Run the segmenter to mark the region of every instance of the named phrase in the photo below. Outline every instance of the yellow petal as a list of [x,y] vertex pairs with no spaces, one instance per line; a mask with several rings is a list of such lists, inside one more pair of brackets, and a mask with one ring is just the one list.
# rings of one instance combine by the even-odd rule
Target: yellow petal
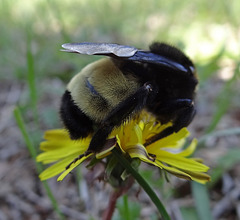
[[142,141],[142,133],[141,129],[138,125],[134,125],[136,126],[132,127],[132,129],[131,133],[130,138],[126,144],[127,145],[131,146],[132,145],[136,145],[134,144],[141,143]]
[[99,159],[106,157],[111,154],[111,150],[115,147],[115,145],[109,148],[108,149],[96,154],[96,158]]
[[93,153],[92,153],[88,155],[83,157],[82,158],[78,160],[74,163],[66,170],[58,177],[57,181],[62,181],[66,176],[68,174],[81,163],[89,157],[93,155]]
[[193,171],[202,172],[206,172],[209,168],[203,164],[199,163],[192,159],[185,158],[172,153],[160,150],[159,149],[156,153],[155,151],[156,159],[157,160],[158,160],[165,163],[183,170]]
[[104,147],[102,151],[96,154],[96,158],[98,159],[102,159],[102,158],[106,157],[111,154],[112,149],[116,146],[118,137],[114,137],[110,139],[106,139],[108,140],[106,141]]
[[[184,170],[180,170],[176,168],[167,166],[160,163],[161,166],[167,171],[180,178],[182,178],[188,180],[192,180],[198,182],[202,184],[204,184],[209,181],[210,181],[210,176],[204,173],[197,172],[193,172]],[[157,162],[155,163],[159,163],[160,162]]]
[[127,152],[122,148],[122,143],[120,138],[117,134],[116,138],[117,140],[117,144],[122,152],[125,153]]
[[127,151],[126,151],[130,156],[132,158],[138,158],[143,161],[147,163],[149,163],[155,165],[154,160],[155,159],[150,156],[149,156],[145,148],[142,144],[136,144],[138,145],[129,146],[127,147]]
[[160,165],[161,167],[162,165],[162,168],[176,176],[180,178],[181,178],[185,179],[190,180],[192,179],[190,175],[183,171],[179,170],[176,168],[167,166],[158,161],[155,162]]
[[157,151],[162,148],[172,148],[179,149],[179,147],[181,147],[185,141],[185,138],[190,134],[188,130],[185,128],[184,128],[179,131],[180,132],[174,133],[172,134],[155,142],[148,146],[147,147],[148,152],[153,152]]
[[44,135],[44,139],[47,140],[52,140],[50,139],[57,140],[64,140],[69,139],[69,135],[67,131],[68,130],[62,129],[55,129],[51,130],[47,130]]
[[141,157],[147,158],[148,156],[148,154],[144,146],[139,143],[139,144],[134,145],[130,146],[127,146],[126,151],[132,158],[143,158]]
[[120,132],[121,134],[122,126],[121,126],[119,127],[114,128],[110,135],[109,136],[110,139],[115,137],[117,134],[118,136]]
[[70,149],[71,147],[88,146],[90,142],[91,138],[89,137],[83,139],[77,140],[71,140],[66,130],[62,129],[57,129],[53,130],[50,130],[45,132],[45,136],[44,137],[47,141],[42,142],[40,145],[40,149],[43,151],[50,151],[55,149],[66,148]]
[[187,173],[191,176],[192,180],[193,180],[195,181],[203,184],[211,180],[210,176],[209,175],[205,173],[198,172],[184,171]]
[[185,149],[179,153],[177,153],[178,156],[187,157],[193,154],[197,146],[198,141],[196,140],[198,139],[193,139],[193,140],[189,146]]
[[144,128],[143,133],[144,140],[145,140],[159,133],[168,127],[171,126],[172,123],[162,124],[158,122],[154,121],[150,121],[149,123],[146,123]]
[[72,155],[69,157],[65,158],[54,164],[49,167],[42,172],[39,176],[39,177],[41,180],[42,181],[53,177],[59,174],[64,171],[67,165],[71,163],[72,160],[78,156],[78,154],[74,154],[76,155]]
[[67,147],[65,148],[56,149],[51,151],[44,152],[38,155],[36,159],[38,162],[49,161],[54,161],[58,160],[62,158],[64,158],[77,153],[79,155],[83,154],[86,151],[87,147],[83,148],[80,148],[79,146],[77,147],[71,148],[71,150],[70,151]]

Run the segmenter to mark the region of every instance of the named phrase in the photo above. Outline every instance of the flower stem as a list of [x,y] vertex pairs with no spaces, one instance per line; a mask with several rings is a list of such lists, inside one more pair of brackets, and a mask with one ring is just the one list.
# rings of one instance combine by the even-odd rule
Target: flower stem
[[[103,214],[103,220],[111,220],[114,213],[118,198],[119,198],[130,189],[134,182],[134,178],[131,177],[130,179],[129,177],[126,183],[123,187],[117,188],[119,189],[114,190],[110,197],[109,204],[107,208]],[[127,208],[126,209],[127,211]]]
[[166,220],[170,220],[170,218],[164,206],[155,193],[149,185],[144,179],[130,164],[121,154],[118,149],[114,148],[112,151],[118,161],[135,179],[141,186],[151,199],[160,213],[163,219]]

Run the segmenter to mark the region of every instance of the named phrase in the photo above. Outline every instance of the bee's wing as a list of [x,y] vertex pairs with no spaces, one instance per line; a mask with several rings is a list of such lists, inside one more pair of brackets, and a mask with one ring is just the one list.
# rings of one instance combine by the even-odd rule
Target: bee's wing
[[122,59],[140,62],[145,63],[152,63],[154,64],[166,66],[173,69],[178,70],[185,72],[189,71],[182,65],[164,56],[147,51],[139,50],[133,47],[129,46],[116,44],[102,43],[93,43],[85,42],[83,43],[66,43],[61,46],[65,49],[61,51],[68,52],[77,53],[89,55],[103,55],[112,57],[116,59]]
[[116,44],[102,43],[91,43],[85,42],[83,43],[71,43],[63,44],[62,47],[66,50],[62,50],[62,51],[69,52],[84,54],[91,55],[101,55],[112,56],[121,58],[122,57],[130,57],[134,55],[138,50],[139,49],[134,48],[134,47]]

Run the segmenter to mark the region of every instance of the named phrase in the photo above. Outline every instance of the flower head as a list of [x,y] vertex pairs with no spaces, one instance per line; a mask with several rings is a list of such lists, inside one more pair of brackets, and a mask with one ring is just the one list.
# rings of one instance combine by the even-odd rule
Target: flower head
[[[40,174],[41,181],[62,173],[58,178],[58,180],[62,180],[69,172],[89,157],[95,156],[98,160],[110,156],[112,148],[119,147],[124,155],[128,155],[132,158],[138,158],[144,162],[158,167],[180,178],[197,181],[197,182],[204,183],[210,180],[210,177],[205,173],[209,168],[205,165],[201,163],[196,159],[192,158],[187,158],[195,151],[197,144],[197,139],[193,140],[188,147],[184,148],[186,140],[190,133],[185,127],[179,131],[148,145],[145,144],[148,139],[155,134],[159,133],[172,124],[170,123],[162,125],[155,120],[155,118],[143,112],[138,118],[133,119],[114,129],[109,138],[110,141],[113,137],[117,140],[108,143],[113,143],[108,148],[103,150],[95,155],[92,153],[77,160],[73,163],[74,159],[83,154],[87,150],[92,136],[76,141],[71,140],[66,129],[58,129],[46,131],[44,137],[46,141],[41,143],[40,147],[43,152],[37,157],[37,161],[47,164],[50,163],[55,163]],[[66,168],[70,163],[71,165],[67,170]]]

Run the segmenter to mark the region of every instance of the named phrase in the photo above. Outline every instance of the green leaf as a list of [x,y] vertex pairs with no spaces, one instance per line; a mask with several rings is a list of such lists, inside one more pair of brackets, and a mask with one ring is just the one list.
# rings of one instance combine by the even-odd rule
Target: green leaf
[[195,203],[197,210],[198,216],[200,220],[213,220],[211,213],[210,206],[210,202],[208,193],[207,188],[207,186],[205,185],[194,182],[191,182],[192,191],[195,202]]
[[139,204],[134,202],[130,202],[128,201],[128,197],[129,196],[125,195],[117,202],[117,205],[118,215],[112,219],[115,220],[123,220],[121,219],[128,220],[139,220],[140,218],[140,214],[141,208]]
[[35,75],[34,64],[34,58],[31,47],[31,34],[28,34],[27,41],[27,63],[28,71],[27,75],[29,90],[31,105],[33,113],[35,120],[36,125],[38,121],[38,116],[37,99],[38,99],[37,92]]
[[106,175],[108,179],[110,179],[112,172],[118,163],[115,157],[116,156],[111,156],[109,162],[108,160],[107,166],[105,170]]
[[182,215],[182,219],[187,220],[197,220],[199,219],[196,211],[195,207],[181,207],[180,210]]

